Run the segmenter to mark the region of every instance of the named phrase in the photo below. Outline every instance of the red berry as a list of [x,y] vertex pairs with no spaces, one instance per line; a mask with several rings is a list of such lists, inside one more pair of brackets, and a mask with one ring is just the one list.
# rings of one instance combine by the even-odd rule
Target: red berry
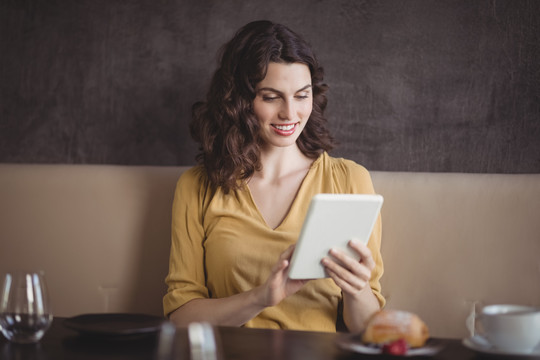
[[384,354],[399,355],[405,355],[408,349],[408,345],[407,342],[403,339],[402,338],[383,345],[382,351]]

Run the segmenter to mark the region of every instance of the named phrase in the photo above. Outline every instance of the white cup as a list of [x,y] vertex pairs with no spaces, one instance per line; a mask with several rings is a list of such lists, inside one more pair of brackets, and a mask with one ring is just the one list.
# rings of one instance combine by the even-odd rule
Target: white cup
[[482,336],[493,346],[499,350],[516,354],[524,354],[531,353],[540,342],[540,308],[531,306],[513,305],[490,305],[483,308],[481,312],[476,318],[478,334]]

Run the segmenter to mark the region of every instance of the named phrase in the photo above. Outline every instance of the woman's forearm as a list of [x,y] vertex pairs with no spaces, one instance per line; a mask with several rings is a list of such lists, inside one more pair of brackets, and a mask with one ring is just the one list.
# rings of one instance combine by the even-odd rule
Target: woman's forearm
[[344,293],[343,298],[343,318],[347,327],[350,332],[360,332],[364,330],[369,319],[374,313],[380,309],[379,302],[369,286],[362,291],[354,296]]
[[229,297],[217,299],[194,299],[188,302],[170,314],[170,319],[176,326],[185,327],[192,322],[208,322],[213,325],[232,326],[241,326],[259,314],[266,306],[259,301],[259,288],[253,288],[255,289],[238,294]]
[[294,245],[288,248],[280,255],[279,259],[272,268],[271,273],[265,283],[248,291],[223,298],[215,299],[193,299],[180,307],[170,314],[170,320],[178,326],[186,326],[192,322],[206,321],[213,325],[232,326],[241,326],[256,316],[267,307],[273,306],[279,304],[282,300],[298,291],[308,280],[292,280],[287,277],[287,271],[289,264],[289,260],[294,249]]

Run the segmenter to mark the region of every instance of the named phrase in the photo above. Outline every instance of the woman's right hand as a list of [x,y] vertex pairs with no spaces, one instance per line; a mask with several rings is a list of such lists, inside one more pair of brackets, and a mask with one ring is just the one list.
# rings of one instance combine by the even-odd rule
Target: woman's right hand
[[267,307],[276,305],[284,299],[298,291],[308,280],[292,280],[288,278],[288,271],[290,259],[294,249],[293,245],[281,254],[277,262],[272,268],[271,273],[264,284],[245,292],[222,298],[199,298],[191,300],[180,307],[170,314],[170,319],[178,326],[188,326],[189,323],[197,321],[205,321],[214,325],[231,326],[241,326],[256,316]]
[[309,280],[293,280],[288,277],[288,271],[291,257],[296,245],[292,245],[282,253],[276,263],[272,268],[271,273],[267,280],[260,288],[260,304],[266,307],[276,305],[284,299],[300,290]]

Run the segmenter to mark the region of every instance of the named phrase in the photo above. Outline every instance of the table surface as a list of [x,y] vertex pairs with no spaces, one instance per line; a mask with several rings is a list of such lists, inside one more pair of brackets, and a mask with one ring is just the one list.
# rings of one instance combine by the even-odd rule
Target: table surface
[[[248,360],[271,360],[306,359],[313,360],[382,359],[387,358],[396,359],[396,356],[369,355],[361,354],[345,350],[336,345],[336,340],[341,336],[348,336],[342,333],[325,333],[298,331],[218,327],[217,332],[219,336],[223,353],[223,359]],[[8,342],[4,337],[0,335],[0,359],[71,359],[75,360],[84,359],[151,359],[156,360],[158,341],[158,333],[130,338],[130,337],[111,339],[80,335],[76,332],[63,326],[63,318],[55,318],[52,325],[39,343],[28,345],[21,345]],[[443,347],[432,359],[477,359],[477,354],[463,346],[460,339],[436,339]],[[176,359],[189,359],[189,346],[187,342],[187,331],[179,328],[176,335],[180,346],[180,356]]]

